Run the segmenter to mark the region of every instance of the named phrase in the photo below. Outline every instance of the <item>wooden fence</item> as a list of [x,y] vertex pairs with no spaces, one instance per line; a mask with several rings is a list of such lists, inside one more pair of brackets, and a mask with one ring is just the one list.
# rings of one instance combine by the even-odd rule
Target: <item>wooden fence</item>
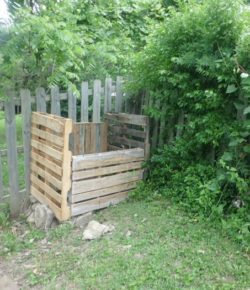
[[[0,101],[0,109],[4,110],[5,116],[6,142],[7,144],[6,149],[0,151],[0,197],[4,195],[4,192],[9,192],[11,199],[16,200],[10,204],[17,204],[10,210],[17,215],[24,197],[22,193],[29,193],[30,189],[30,154],[31,148],[30,144],[31,130],[31,112],[34,111],[51,113],[60,116],[62,111],[62,104],[67,107],[66,112],[66,116],[74,121],[89,122],[93,122],[97,123],[103,120],[104,113],[111,112],[122,112],[124,105],[123,81],[121,77],[117,77],[115,81],[110,78],[106,78],[103,84],[100,80],[94,80],[93,83],[85,81],[81,84],[79,97],[70,86],[67,91],[60,92],[59,87],[55,86],[47,94],[44,88],[37,88],[34,95],[30,90],[25,89],[17,93],[10,92],[6,101]],[[15,106],[21,106],[23,139],[23,147],[17,147],[16,121]],[[23,152],[24,160],[25,184],[23,188],[20,188],[19,183],[18,160],[18,155]],[[3,164],[2,159],[7,157],[8,177],[8,187],[3,181]]]

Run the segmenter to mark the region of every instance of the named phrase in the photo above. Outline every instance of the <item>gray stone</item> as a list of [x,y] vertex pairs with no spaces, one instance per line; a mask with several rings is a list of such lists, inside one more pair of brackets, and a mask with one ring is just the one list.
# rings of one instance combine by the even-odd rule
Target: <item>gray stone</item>
[[54,215],[53,213],[46,205],[42,204],[38,204],[35,208],[35,215],[34,213],[35,224],[37,228],[46,230],[50,228],[53,220],[54,219]]
[[74,225],[79,228],[83,228],[82,229],[86,227],[90,221],[92,216],[92,212],[91,212],[84,214],[75,218],[73,222]]
[[35,203],[31,205],[32,212],[33,211],[35,211],[36,207],[41,204],[39,203]]
[[28,223],[33,224],[35,223],[35,217],[34,212],[30,212],[32,213],[28,216],[27,221]]
[[94,220],[90,221],[87,227],[83,233],[83,239],[86,240],[91,240],[99,238],[106,233],[110,232],[114,230],[114,226],[110,225],[101,224],[98,222]]
[[34,196],[30,195],[29,200],[30,198],[30,203],[33,204],[37,203],[38,202],[36,198]]

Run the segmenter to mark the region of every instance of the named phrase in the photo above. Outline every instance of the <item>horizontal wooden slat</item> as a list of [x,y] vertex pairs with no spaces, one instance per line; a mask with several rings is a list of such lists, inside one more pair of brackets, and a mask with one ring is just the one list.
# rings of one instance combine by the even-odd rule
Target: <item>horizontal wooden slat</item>
[[109,113],[105,114],[105,119],[113,121],[117,121],[123,123],[137,125],[142,126],[146,126],[148,122],[148,117],[143,115],[128,114],[122,113],[117,114],[113,113]]
[[86,192],[74,195],[71,195],[70,198],[71,203],[75,203],[90,199],[107,195],[124,191],[127,191],[133,189],[137,186],[138,181],[133,182],[127,183],[126,183],[118,185],[105,188],[99,190],[89,191],[91,192]]
[[35,164],[33,160],[31,163],[31,170],[35,173],[39,175],[43,178],[45,179],[52,184],[57,188],[60,190],[62,189],[62,182],[52,175],[50,172],[46,171]]
[[50,147],[45,144],[41,143],[40,142],[35,140],[31,140],[31,146],[44,153],[57,160],[62,161],[63,157],[63,156],[62,152],[60,152]]
[[109,151],[113,151],[122,150],[123,148],[109,144],[108,145],[107,150]]
[[53,211],[58,220],[61,220],[61,209],[58,207],[57,207],[55,203],[54,203],[49,199],[42,193],[36,188],[31,184],[31,195],[33,195],[37,200],[43,204],[45,204],[49,206]]
[[37,178],[34,174],[35,173],[31,173],[31,182],[39,187],[46,192],[47,196],[48,195],[60,203],[62,200],[62,199],[61,195],[54,190],[49,184],[42,181]]
[[110,125],[108,128],[109,132],[112,133],[120,135],[127,135],[135,137],[144,139],[146,136],[146,132],[134,129],[124,127],[120,126],[114,126]]
[[109,136],[108,139],[109,143],[112,144],[122,144],[119,146],[125,145],[131,147],[139,148],[143,148],[145,147],[145,143],[131,139],[125,137],[115,136]]
[[[2,157],[7,156],[7,149],[4,149],[0,150],[0,156]],[[24,147],[22,146],[18,146],[17,149],[17,153],[23,153],[24,151]]]
[[104,188],[134,181],[139,180],[143,178],[143,170],[138,170],[134,171],[117,174],[110,176],[97,178],[86,180],[80,181],[76,181],[72,183],[72,194],[76,194]]
[[128,163],[117,165],[106,167],[81,171],[77,171],[72,173],[72,179],[75,180],[85,179],[88,178],[100,176],[107,175],[115,173],[122,172],[130,170],[138,169],[142,167],[142,162],[131,162],[133,163]]
[[50,129],[56,132],[57,133],[63,133],[64,126],[62,121],[57,120],[49,115],[50,114],[45,114],[33,112],[32,115],[32,123],[37,125],[41,125]]
[[52,171],[56,173],[57,175],[61,176],[62,174],[62,168],[53,162],[47,159],[42,156],[41,156],[33,151],[31,151],[31,156],[32,160],[39,162],[40,164],[48,168]]
[[39,137],[45,139],[54,144],[58,146],[63,147],[63,138],[59,136],[56,136],[46,131],[42,130],[41,130],[37,128],[32,127],[31,130],[31,132],[34,136]]
[[143,159],[144,157],[144,150],[139,148],[134,148],[136,149],[118,150],[120,151],[107,152],[90,154],[77,156],[73,156],[72,168],[74,172],[75,171],[90,168],[105,166],[135,161],[139,161]]
[[76,216],[77,215],[82,214],[95,210],[104,208],[109,206],[112,205],[118,204],[120,202],[126,199],[128,195],[128,192],[122,192],[118,193],[107,196],[94,199],[84,202],[76,204],[72,204],[71,208],[71,212],[72,216]]

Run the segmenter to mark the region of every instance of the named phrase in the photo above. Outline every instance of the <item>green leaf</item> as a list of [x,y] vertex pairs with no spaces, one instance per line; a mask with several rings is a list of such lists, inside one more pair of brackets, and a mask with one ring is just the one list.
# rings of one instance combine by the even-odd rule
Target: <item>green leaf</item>
[[223,160],[228,161],[232,161],[233,157],[233,154],[230,152],[225,152],[222,157]]
[[233,93],[237,91],[237,87],[233,84],[229,85],[228,86],[226,92],[228,94],[229,94]]
[[245,108],[243,114],[246,115],[250,113],[250,106],[249,106]]
[[243,147],[243,151],[246,153],[250,153],[250,145],[247,145]]

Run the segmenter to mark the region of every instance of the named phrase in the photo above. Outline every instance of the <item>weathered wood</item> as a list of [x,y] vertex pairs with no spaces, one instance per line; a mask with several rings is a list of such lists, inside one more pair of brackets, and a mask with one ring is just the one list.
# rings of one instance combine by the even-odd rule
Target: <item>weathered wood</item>
[[111,112],[112,110],[112,79],[110,78],[106,78],[105,81],[105,87],[104,104],[104,113]]
[[3,171],[1,155],[0,156],[0,198],[3,194],[4,189],[3,180]]
[[139,148],[134,148],[136,149],[119,150],[119,151],[88,154],[83,156],[73,156],[72,159],[72,167],[73,171],[81,170],[91,168],[103,166],[108,166],[113,164],[117,164],[136,161],[139,161],[144,158],[144,150]]
[[132,170],[139,169],[142,167],[142,162],[140,161],[141,162],[136,162],[128,163],[117,165],[105,167],[91,169],[89,170],[77,171],[72,173],[72,178],[74,181],[77,180],[85,179],[100,176],[111,175],[109,174],[119,173]]
[[89,104],[89,100],[88,102],[89,95],[88,82],[84,81],[86,82],[82,82],[81,87],[81,122],[88,122],[89,120],[88,112]]
[[115,112],[119,112],[118,113],[122,111],[122,106],[123,98],[122,100],[123,96],[122,87],[123,80],[122,82],[122,77],[118,76],[116,80],[116,89],[115,106]]
[[7,148],[8,167],[9,177],[10,199],[10,208],[12,217],[18,216],[20,208],[21,200],[19,193],[18,172],[17,152],[16,145],[16,133],[15,110],[13,96],[10,92],[9,98],[5,103],[5,116],[6,132]]
[[89,191],[95,190],[99,190],[99,189],[117,185],[120,184],[126,183],[139,180],[143,178],[143,170],[134,170],[136,171],[132,171],[113,175],[105,177],[96,178],[87,180],[80,181],[76,181],[72,183],[72,194],[77,194]]
[[61,194],[62,196],[61,210],[62,210],[61,216],[61,220],[67,220],[70,216],[71,215],[69,205],[68,207],[67,200],[68,194],[70,190],[71,186],[71,166],[72,154],[70,150],[69,149],[69,137],[72,131],[73,127],[73,125],[72,120],[68,119],[66,120],[64,131],[64,143],[63,154],[62,175],[62,182],[63,186]]
[[73,216],[86,213],[91,211],[104,208],[109,206],[112,205],[118,204],[120,202],[126,199],[128,195],[128,192],[122,192],[98,198],[95,199],[92,199],[88,201],[76,204],[73,204],[71,207],[72,216]]
[[122,146],[126,146],[130,148],[144,148],[146,143],[138,141],[131,139],[125,137],[115,136],[110,135],[108,138],[110,144],[114,144],[118,145],[122,147]]
[[50,157],[55,159],[59,161],[62,161],[63,156],[62,152],[56,150],[52,148],[44,143],[42,143],[36,140],[32,139],[31,142],[31,146],[36,149],[44,153],[45,154],[50,156]]
[[59,136],[55,136],[55,135],[49,132],[42,130],[39,129],[35,127],[32,127],[31,130],[32,135],[36,136],[37,138],[41,138],[46,140],[50,142],[51,143],[55,144],[57,146],[63,147],[63,138]]
[[37,88],[36,91],[36,108],[37,112],[46,112],[46,94],[44,88]]
[[61,176],[62,172],[62,168],[52,161],[45,158],[45,157],[38,154],[32,150],[31,153],[32,160],[33,160],[48,168],[56,174],[60,176]]
[[26,194],[29,195],[30,193],[30,165],[31,137],[31,95],[29,90],[21,90],[21,96],[22,116],[23,121],[22,128],[23,133],[24,153],[24,164],[25,178],[25,182]]
[[68,88],[68,117],[74,121],[76,122],[77,118],[77,100],[76,95],[73,91],[72,87]]
[[122,113],[108,113],[104,115],[107,120],[115,121],[128,124],[143,126],[146,126],[148,117],[143,115],[128,114]]
[[96,190],[82,193],[73,195],[70,196],[70,202],[73,203],[81,202],[82,201],[91,199],[104,196],[111,194],[118,193],[123,191],[127,191],[136,188],[138,181],[135,181],[133,182],[121,184],[114,186],[103,188],[99,190]]
[[93,114],[92,121],[97,123],[100,122],[101,102],[101,81],[99,80],[95,80],[94,83],[94,87],[93,104]]
[[52,114],[60,116],[61,114],[60,99],[59,88],[58,86],[54,86],[53,88],[52,86],[51,93],[51,114]]
[[108,128],[109,133],[113,133],[119,135],[128,135],[130,136],[139,138],[144,139],[146,138],[146,133],[147,132],[138,130],[125,127],[114,125],[110,125]]
[[56,132],[57,133],[63,133],[64,123],[64,121],[60,119],[60,122],[52,117],[51,115],[46,114],[42,115],[41,113],[33,112],[32,115],[32,123],[37,125],[41,125],[50,129]]
[[[0,157],[4,157],[7,156],[8,150],[7,149],[3,149],[1,150],[0,151]],[[23,146],[17,146],[16,150],[17,148],[17,151],[18,155],[19,153],[23,153],[24,151],[24,150]]]

